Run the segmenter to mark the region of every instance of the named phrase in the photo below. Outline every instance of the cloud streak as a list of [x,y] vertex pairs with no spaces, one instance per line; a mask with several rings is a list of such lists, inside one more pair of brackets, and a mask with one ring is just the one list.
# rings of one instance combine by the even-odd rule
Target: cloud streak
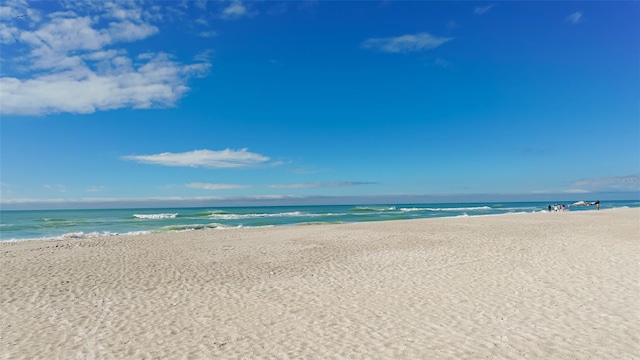
[[371,182],[330,182],[326,183],[316,182],[311,182],[309,183],[303,183],[281,184],[275,184],[268,186],[271,188],[317,188],[336,187],[340,187],[353,186],[375,184]]
[[478,6],[474,8],[474,14],[479,15],[483,15],[489,11],[490,9],[494,7],[494,5],[489,5],[485,6]]
[[631,174],[633,175],[621,176],[615,176],[604,178],[593,178],[583,179],[575,181],[569,185],[573,188],[584,189],[592,192],[597,191],[640,191],[640,174]]
[[409,34],[396,37],[378,38],[371,38],[364,41],[360,46],[365,49],[390,53],[403,53],[424,51],[434,49],[453,39],[451,38],[434,36],[427,33],[420,33],[416,34]]
[[236,189],[248,188],[252,187],[248,185],[232,184],[207,183],[198,182],[195,182],[184,185],[187,187],[192,188],[210,190],[219,190]]
[[250,152],[245,147],[244,149],[236,150],[227,149],[219,151],[214,151],[205,149],[179,153],[163,152],[165,153],[146,155],[130,155],[122,157],[121,159],[135,161],[141,163],[175,167],[197,167],[227,169],[228,168],[239,168],[254,167],[268,162],[270,158],[260,154]]

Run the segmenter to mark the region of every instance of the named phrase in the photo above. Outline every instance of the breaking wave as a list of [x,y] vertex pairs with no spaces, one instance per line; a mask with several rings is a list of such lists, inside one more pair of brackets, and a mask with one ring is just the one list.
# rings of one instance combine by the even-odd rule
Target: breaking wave
[[473,211],[488,210],[492,210],[492,208],[488,206],[481,206],[477,207],[466,207],[444,208],[428,208],[430,207],[424,208],[419,207],[407,208],[402,208],[399,210],[405,212],[422,211],[453,211],[457,212],[464,211]]
[[294,212],[276,213],[268,214],[270,213],[255,213],[243,214],[221,213],[217,213],[209,215],[209,218],[215,219],[226,220],[249,219],[260,218],[290,217],[302,217],[325,216],[331,214],[314,214],[305,212],[295,211]]
[[359,206],[351,209],[350,211],[355,212],[370,212],[374,211],[375,212],[394,211],[396,210],[396,206],[384,207],[373,207],[363,206]]
[[158,214],[133,214],[133,217],[140,219],[165,219],[176,218],[178,215],[178,213],[162,213]]

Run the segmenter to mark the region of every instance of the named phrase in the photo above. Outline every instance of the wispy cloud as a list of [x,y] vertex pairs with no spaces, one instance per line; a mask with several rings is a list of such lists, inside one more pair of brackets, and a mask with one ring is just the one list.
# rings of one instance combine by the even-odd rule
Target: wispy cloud
[[223,19],[237,19],[249,15],[248,9],[246,7],[240,0],[232,0],[230,4],[222,10],[221,15]]
[[591,192],[591,191],[583,189],[567,189],[569,190],[564,190],[563,193],[572,194],[586,194]]
[[365,40],[361,45],[363,48],[373,50],[391,53],[404,53],[431,50],[453,39],[451,38],[434,36],[427,33],[419,33],[417,34],[409,34],[396,37],[378,38],[373,38]]
[[100,185],[96,186],[96,185],[90,187],[85,190],[87,192],[100,192],[104,190],[104,186]]
[[591,191],[583,189],[577,189],[555,190],[541,190],[537,189],[539,190],[532,190],[527,193],[537,195],[559,194],[584,194],[591,193]]
[[210,38],[215,37],[219,34],[215,31],[203,31],[198,33],[198,36],[206,38]]
[[633,175],[607,177],[603,178],[590,178],[578,180],[571,183],[570,186],[573,188],[585,189],[589,191],[640,191],[640,174],[631,174]]
[[448,61],[441,58],[436,58],[434,62],[435,65],[445,68],[448,68],[452,66],[452,64]]
[[194,3],[195,7],[201,10],[206,10],[207,6],[207,0],[195,0]]
[[151,21],[158,18],[134,2],[124,3],[80,3],[68,2],[66,10],[50,14],[40,22],[28,27],[14,22],[3,23],[0,29],[0,41],[4,44],[16,47],[15,52],[25,52],[25,56],[12,59],[11,65],[25,69],[24,76],[4,77],[0,79],[3,85],[0,89],[0,110],[3,114],[36,115],[65,112],[74,113],[92,113],[96,111],[129,107],[136,108],[170,107],[188,91],[187,80],[193,77],[205,76],[211,66],[207,61],[185,64],[175,61],[171,55],[161,52],[143,53],[132,56],[119,44],[140,41],[157,34],[159,30]]
[[605,193],[621,193],[636,192],[640,191],[640,174],[634,174],[636,175],[616,176],[600,178],[587,178],[578,180],[571,182],[561,190],[555,189],[551,190],[547,189],[543,190],[533,190],[528,193],[533,194],[582,194]]
[[209,26],[209,21],[203,18],[199,18],[194,21],[197,24],[204,26]]
[[474,9],[474,14],[479,15],[483,15],[493,8],[496,5],[489,5],[485,6],[476,6]]
[[252,187],[248,185],[232,184],[207,183],[198,182],[194,182],[185,185],[186,187],[191,188],[211,190],[219,190],[234,189],[248,188]]
[[312,188],[333,187],[340,187],[353,186],[373,184],[372,182],[330,182],[326,183],[316,182],[312,182],[308,183],[302,183],[280,184],[273,184],[268,187],[275,188]]
[[190,167],[221,168],[240,168],[257,166],[267,162],[271,158],[255,153],[250,152],[245,147],[244,149],[236,150],[227,149],[219,151],[214,151],[205,149],[179,153],[164,152],[164,153],[148,155],[131,155],[122,157],[122,159],[136,161],[142,163],[153,164],[167,166]]
[[48,184],[44,184],[43,187],[47,189],[50,189],[55,190],[59,192],[66,192],[67,190],[66,186],[61,184],[54,184],[52,185]]
[[568,16],[565,20],[566,21],[572,24],[578,24],[582,22],[583,14],[581,11],[578,11]]
[[29,22],[39,21],[41,19],[41,15],[39,11],[29,8],[27,1],[23,0],[8,0],[3,2],[0,6],[0,19],[4,22],[9,23],[14,20],[18,20],[22,22],[28,21]]

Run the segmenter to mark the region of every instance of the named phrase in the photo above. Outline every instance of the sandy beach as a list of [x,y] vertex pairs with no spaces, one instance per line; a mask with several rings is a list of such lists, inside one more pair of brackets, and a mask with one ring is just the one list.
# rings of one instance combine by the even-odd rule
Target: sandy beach
[[73,240],[0,243],[0,359],[289,359],[640,359],[640,208],[574,212],[521,214],[345,224],[231,229]]

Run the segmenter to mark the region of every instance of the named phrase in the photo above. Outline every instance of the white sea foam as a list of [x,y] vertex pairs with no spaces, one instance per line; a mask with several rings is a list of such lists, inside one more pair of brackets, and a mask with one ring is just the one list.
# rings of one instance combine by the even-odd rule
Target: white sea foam
[[176,218],[178,215],[178,213],[162,213],[158,214],[133,214],[134,217],[140,219],[163,219]]
[[208,229],[220,228],[224,228],[229,227],[222,224],[216,223],[212,223],[208,224],[192,224],[172,225],[163,227],[160,229],[167,231],[177,232],[197,230]]
[[375,207],[363,206],[359,206],[352,209],[354,211],[392,211],[396,210],[396,207],[395,206],[385,207]]
[[73,232],[64,234],[56,237],[52,237],[52,239],[60,240],[69,239],[84,239],[102,237],[116,236],[120,234],[107,231],[103,232],[92,232],[86,233],[81,231],[79,232]]
[[284,217],[302,217],[321,216],[332,215],[330,214],[314,214],[298,211],[293,212],[277,213],[272,214],[264,213],[237,214],[212,214],[208,217],[214,219],[227,220],[247,219],[256,218]]
[[492,208],[488,206],[481,206],[479,207],[466,207],[444,208],[421,208],[417,207],[409,208],[402,208],[399,210],[405,212],[422,211],[470,211],[487,210],[491,210]]

